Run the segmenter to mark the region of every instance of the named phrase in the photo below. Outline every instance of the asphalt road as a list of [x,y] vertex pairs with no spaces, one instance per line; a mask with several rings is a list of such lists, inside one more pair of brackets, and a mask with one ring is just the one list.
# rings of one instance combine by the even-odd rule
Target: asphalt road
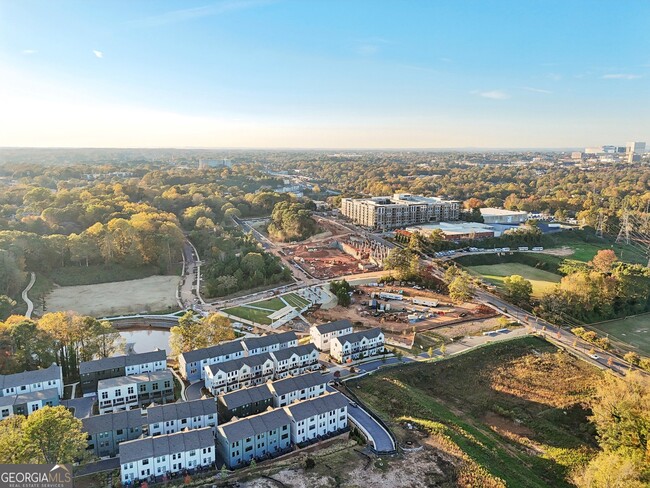
[[92,409],[93,405],[96,400],[96,395],[91,397],[84,397],[71,399],[62,401],[63,405],[69,408],[74,408],[74,416],[79,419],[91,417],[92,413]]
[[191,384],[186,388],[185,392],[187,401],[197,400],[201,398],[201,390],[205,383],[201,380]]

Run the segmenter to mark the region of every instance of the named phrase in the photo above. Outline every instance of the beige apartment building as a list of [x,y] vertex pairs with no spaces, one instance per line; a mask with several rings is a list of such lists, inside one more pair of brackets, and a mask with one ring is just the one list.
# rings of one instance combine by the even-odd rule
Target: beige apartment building
[[343,215],[349,218],[356,224],[375,230],[384,230],[435,221],[458,220],[460,211],[460,203],[456,201],[450,201],[435,197],[427,197],[401,193],[403,194],[395,194],[391,197],[387,196],[360,199],[342,198],[341,211]]

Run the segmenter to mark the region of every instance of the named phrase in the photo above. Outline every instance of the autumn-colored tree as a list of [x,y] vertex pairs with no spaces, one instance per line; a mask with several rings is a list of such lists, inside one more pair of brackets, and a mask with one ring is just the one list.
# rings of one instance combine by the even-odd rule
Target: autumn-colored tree
[[600,249],[596,254],[590,263],[591,266],[598,271],[605,273],[611,272],[614,263],[618,261],[618,258],[613,250],[609,249]]

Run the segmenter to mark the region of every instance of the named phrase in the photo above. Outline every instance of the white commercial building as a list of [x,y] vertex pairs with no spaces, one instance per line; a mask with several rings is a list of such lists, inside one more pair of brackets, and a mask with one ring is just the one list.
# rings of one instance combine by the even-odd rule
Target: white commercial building
[[353,331],[352,323],[348,319],[344,319],[310,327],[310,332],[311,340],[318,350],[325,352],[329,352],[331,340],[335,337],[352,333]]
[[515,225],[526,222],[529,217],[527,212],[523,211],[513,211],[504,209],[487,207],[479,209],[483,218],[485,224],[515,224]]
[[459,218],[460,202],[444,200],[440,198],[419,196],[404,193],[391,196],[385,196],[359,199],[343,198],[341,204],[341,213],[357,224],[371,229],[384,230],[433,221],[455,220]]

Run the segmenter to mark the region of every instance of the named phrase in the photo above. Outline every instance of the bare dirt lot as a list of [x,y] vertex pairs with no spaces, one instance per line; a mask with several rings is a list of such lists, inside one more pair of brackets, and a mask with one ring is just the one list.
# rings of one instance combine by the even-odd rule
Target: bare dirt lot
[[180,278],[176,276],[151,276],[151,277],[135,280],[98,284],[55,288],[45,299],[46,308],[45,312],[62,311],[72,310],[82,314],[100,317],[119,314],[166,310],[168,306],[176,307],[175,294]]
[[332,239],[315,244],[303,244],[284,249],[284,252],[291,257],[302,267],[315,277],[321,279],[328,279],[355,273],[360,273],[359,264],[361,261],[332,246],[334,240]]

